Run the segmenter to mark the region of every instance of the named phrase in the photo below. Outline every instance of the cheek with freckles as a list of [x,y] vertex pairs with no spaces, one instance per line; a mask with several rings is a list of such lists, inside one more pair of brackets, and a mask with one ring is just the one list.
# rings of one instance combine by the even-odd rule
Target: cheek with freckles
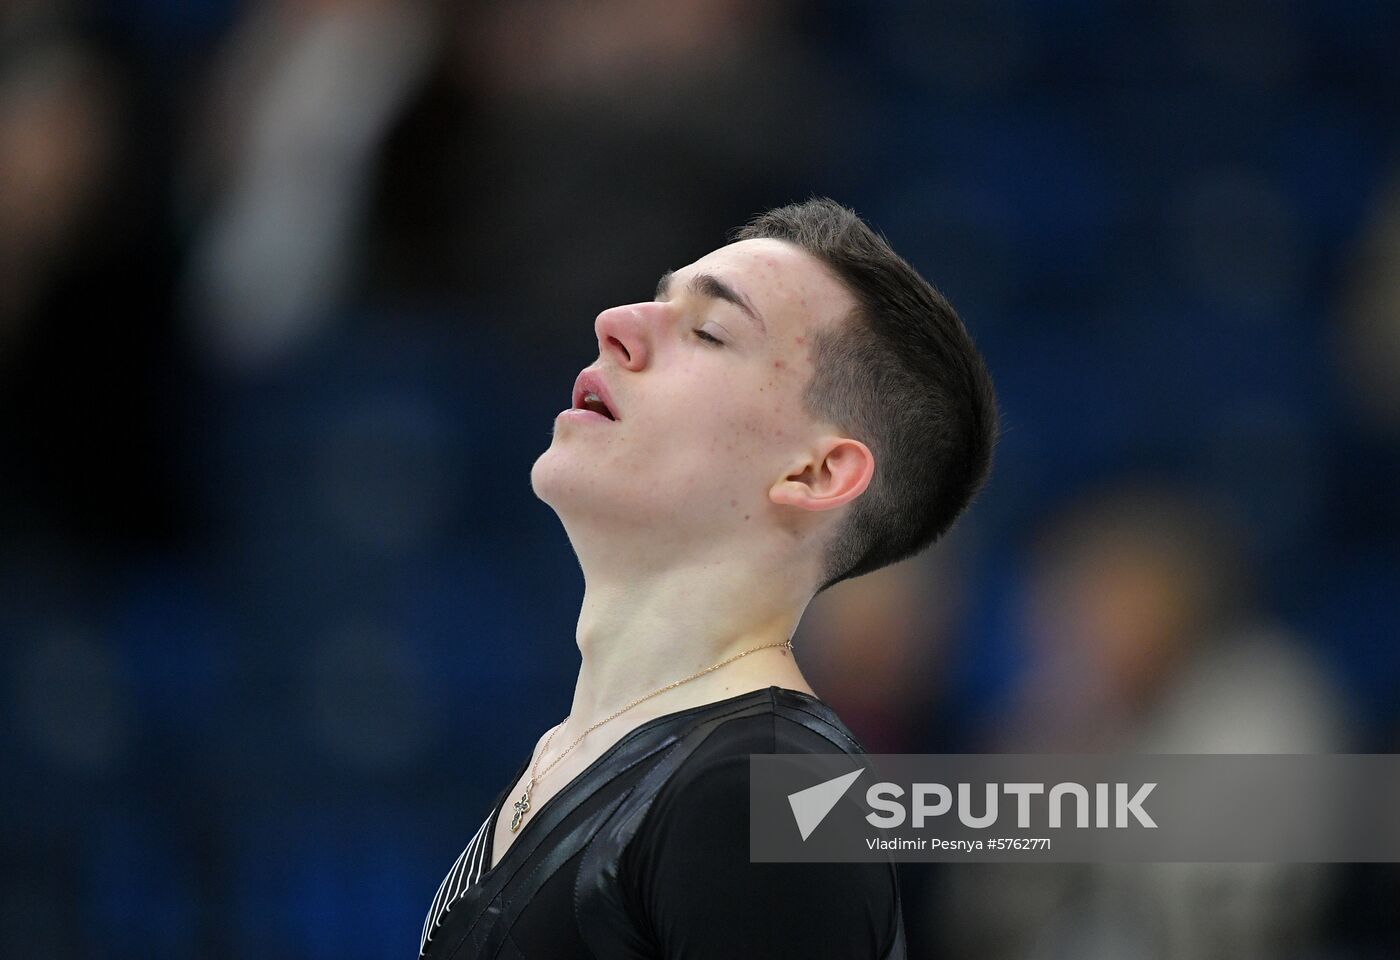
[[751,499],[764,499],[767,488],[790,455],[790,447],[797,438],[801,401],[793,394],[791,384],[781,377],[767,378],[735,398],[727,406],[721,433],[716,437],[715,454],[731,464],[734,473],[745,485],[742,492]]

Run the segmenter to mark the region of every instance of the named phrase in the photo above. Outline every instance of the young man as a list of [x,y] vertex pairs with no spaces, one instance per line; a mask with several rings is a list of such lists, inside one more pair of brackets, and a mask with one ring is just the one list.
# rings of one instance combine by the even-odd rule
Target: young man
[[532,466],[532,488],[558,515],[582,564],[586,585],[576,636],[582,659],[570,714],[552,729],[545,709],[522,703],[522,721],[539,725],[541,737],[438,889],[422,931],[421,950],[429,958],[821,958],[879,960],[905,956],[899,889],[892,863],[750,863],[748,854],[749,754],[864,752],[857,740],[805,681],[789,642],[811,597],[832,585],[913,555],[943,535],[986,480],[997,432],[995,396],[984,363],[952,307],[850,210],[821,198],[762,214],[736,233],[734,242],[664,276],[653,300],[606,309],[595,321],[600,358],[578,377],[570,407],[556,418],[551,445]]

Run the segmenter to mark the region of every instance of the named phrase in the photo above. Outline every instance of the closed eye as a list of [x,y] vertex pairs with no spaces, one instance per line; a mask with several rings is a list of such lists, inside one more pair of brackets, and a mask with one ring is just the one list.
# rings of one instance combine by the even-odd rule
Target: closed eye
[[698,329],[693,332],[695,332],[696,337],[714,346],[723,346],[724,342],[702,330]]

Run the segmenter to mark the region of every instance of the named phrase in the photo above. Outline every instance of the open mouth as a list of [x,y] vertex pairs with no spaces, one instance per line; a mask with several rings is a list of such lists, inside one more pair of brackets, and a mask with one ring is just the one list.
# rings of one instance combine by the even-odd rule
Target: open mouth
[[590,369],[581,372],[575,383],[571,405],[573,409],[590,411],[612,421],[619,419],[615,406],[607,388],[598,372]]
[[585,394],[577,408],[589,410],[600,414],[606,417],[610,420],[617,420],[612,412],[596,393],[589,392]]

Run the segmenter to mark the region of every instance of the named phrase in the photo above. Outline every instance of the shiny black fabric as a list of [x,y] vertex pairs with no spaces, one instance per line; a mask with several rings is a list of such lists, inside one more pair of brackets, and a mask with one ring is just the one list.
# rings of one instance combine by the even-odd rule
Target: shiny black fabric
[[[897,876],[892,863],[750,863],[748,851],[749,754],[865,752],[827,703],[801,692],[774,686],[655,718],[629,732],[532,815],[498,864],[483,861],[475,880],[457,894],[449,882],[449,908],[427,919],[426,960],[497,958],[540,960],[665,958],[669,960],[814,957],[835,960],[904,960],[905,944]],[[488,837],[512,786],[524,772],[528,757],[499,794],[486,825]]]

